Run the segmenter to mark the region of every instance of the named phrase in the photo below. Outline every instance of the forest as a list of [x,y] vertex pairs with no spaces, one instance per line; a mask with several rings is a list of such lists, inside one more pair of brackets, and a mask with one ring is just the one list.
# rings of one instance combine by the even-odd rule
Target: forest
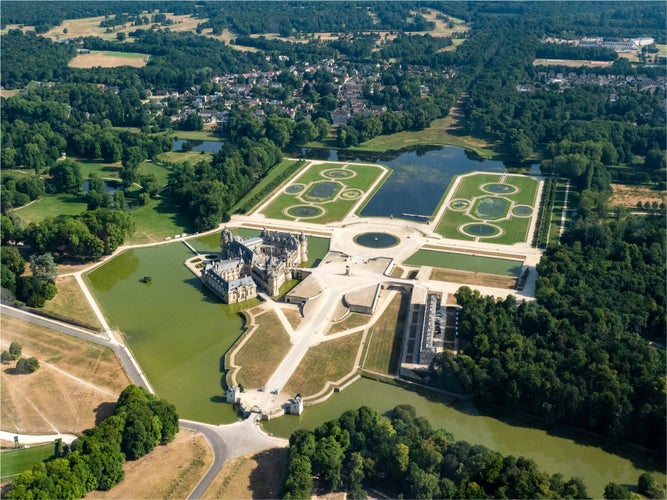
[[324,424],[313,431],[298,430],[291,435],[283,498],[309,498],[312,490],[320,495],[338,491],[347,491],[350,498],[365,498],[370,492],[394,498],[588,498],[587,491],[580,478],[565,479],[559,474],[549,475],[539,470],[533,461],[522,457],[506,456],[480,445],[472,445],[464,441],[456,441],[450,433],[443,429],[433,429],[427,419],[418,415],[411,405],[399,405],[389,412],[389,419],[385,419],[372,409],[365,407],[345,412],[337,419]]

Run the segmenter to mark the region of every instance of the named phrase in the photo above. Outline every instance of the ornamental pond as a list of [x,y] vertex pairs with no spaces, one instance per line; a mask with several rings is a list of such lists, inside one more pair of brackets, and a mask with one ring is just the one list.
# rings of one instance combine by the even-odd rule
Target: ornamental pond
[[[110,324],[121,331],[156,391],[176,405],[180,417],[214,424],[231,423],[237,418],[230,405],[224,403],[223,378],[223,356],[241,334],[243,322],[239,307],[221,304],[213,294],[207,292],[182,263],[191,254],[182,242],[175,241],[169,244],[126,251],[89,273],[86,277]],[[287,416],[265,424],[266,429],[278,435],[286,436],[299,427],[313,428],[349,409],[367,405],[382,413],[401,403],[411,404],[436,427],[441,427],[453,433],[456,439],[484,445],[506,454],[531,458],[546,472],[583,477],[592,497],[601,497],[604,485],[610,481],[631,485],[643,471],[649,470],[664,484],[665,472],[657,472],[664,464],[654,464],[642,452],[610,451],[606,440],[581,435],[561,436],[536,428],[530,423],[516,421],[504,416],[483,416],[472,406],[449,404],[408,390],[378,382],[362,379],[324,403],[307,409],[301,417]],[[386,215],[389,200],[412,200],[419,203],[426,198],[418,186],[429,186],[435,174],[442,176],[436,192],[426,206],[404,205],[407,213],[432,213],[447,185],[445,178],[473,170],[484,170],[485,164],[496,171],[506,171],[500,162],[478,162],[468,159],[460,148],[440,148],[420,155],[413,151],[386,162],[394,169],[397,161],[407,165],[401,174],[394,172],[364,210],[363,215]],[[189,242],[201,252],[217,250],[219,235],[212,235]],[[327,244],[318,239],[309,244],[311,258],[315,261],[326,253]],[[465,165],[450,169],[439,168],[446,152],[448,166],[465,159]],[[426,179],[408,183],[423,171]],[[383,193],[392,179],[400,181]],[[152,276],[150,283],[141,282],[144,276]],[[421,194],[405,197],[406,192]],[[382,203],[373,204],[378,196]]]

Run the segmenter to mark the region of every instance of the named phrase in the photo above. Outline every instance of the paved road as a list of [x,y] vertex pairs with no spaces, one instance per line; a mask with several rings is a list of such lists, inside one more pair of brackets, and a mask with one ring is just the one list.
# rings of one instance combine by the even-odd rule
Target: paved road
[[196,499],[201,497],[219,472],[224,463],[235,458],[271,448],[288,446],[288,440],[269,436],[263,432],[256,420],[257,416],[253,414],[250,418],[232,424],[216,426],[181,419],[179,423],[181,427],[197,431],[203,434],[208,441],[214,452],[214,462],[195,488],[188,498]]
[[51,443],[60,438],[65,443],[69,444],[75,440],[78,436],[71,434],[34,435],[26,435],[8,432],[4,431],[0,431],[0,440],[13,442],[16,435],[18,438],[19,445],[34,444]]

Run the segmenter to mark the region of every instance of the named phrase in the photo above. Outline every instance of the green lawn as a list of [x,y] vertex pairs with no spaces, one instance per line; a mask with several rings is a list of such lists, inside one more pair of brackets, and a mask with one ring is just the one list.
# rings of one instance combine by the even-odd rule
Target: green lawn
[[4,481],[8,480],[24,471],[29,469],[36,464],[41,462],[54,456],[54,444],[47,444],[33,447],[7,451],[3,451],[0,455],[0,481]]
[[481,157],[489,159],[500,159],[501,154],[496,150],[494,142],[481,140],[461,133],[452,128],[452,116],[442,119],[434,120],[429,128],[421,131],[404,131],[389,135],[378,136],[351,149],[382,152],[399,150],[404,148],[422,145],[450,145],[457,146],[474,151]]
[[173,201],[168,198],[160,198],[156,199],[151,199],[146,205],[135,208],[130,211],[136,225],[136,229],[132,236],[127,241],[128,244],[141,244],[162,241],[166,237],[171,237],[177,234],[188,233],[192,232],[189,222],[185,216],[178,209]]
[[103,51],[91,50],[90,53],[93,54],[100,54],[111,57],[122,57],[132,59],[142,59],[148,56],[148,54],[137,53],[133,52],[109,51]]
[[82,196],[78,195],[60,194],[47,194],[38,199],[26,206],[16,209],[15,212],[26,224],[33,223],[38,223],[49,217],[56,217],[60,215],[79,215],[87,209],[87,205]]
[[265,177],[260,180],[247,194],[232,207],[231,212],[234,213],[255,197],[261,193],[263,189],[281,176],[292,166],[297,162],[290,160],[283,160],[272,168]]
[[428,250],[419,250],[407,259],[404,263],[409,265],[418,266],[428,266],[440,268],[461,270],[471,272],[479,272],[507,276],[518,277],[522,266],[522,262],[517,260],[506,259],[477,255],[460,254],[451,252],[443,252]]
[[74,159],[80,166],[82,177],[85,181],[91,174],[96,174],[99,178],[107,179],[120,180],[120,176],[119,176],[122,166],[120,162],[112,163],[105,162],[101,160],[78,159]]
[[368,347],[363,362],[363,368],[368,370],[385,374],[394,374],[398,373],[402,337],[409,303],[409,294],[402,293],[395,296],[382,316],[371,329],[369,336]]

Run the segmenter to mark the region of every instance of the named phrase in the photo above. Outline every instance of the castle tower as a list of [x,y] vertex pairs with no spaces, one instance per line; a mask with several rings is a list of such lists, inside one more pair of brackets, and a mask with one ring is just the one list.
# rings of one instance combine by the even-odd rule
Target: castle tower
[[225,227],[221,233],[221,251],[223,258],[229,258],[229,246],[232,240],[232,235],[230,231]]
[[305,262],[308,260],[307,249],[308,244],[307,242],[307,238],[303,232],[304,231],[302,231],[299,237],[300,249],[301,263]]

